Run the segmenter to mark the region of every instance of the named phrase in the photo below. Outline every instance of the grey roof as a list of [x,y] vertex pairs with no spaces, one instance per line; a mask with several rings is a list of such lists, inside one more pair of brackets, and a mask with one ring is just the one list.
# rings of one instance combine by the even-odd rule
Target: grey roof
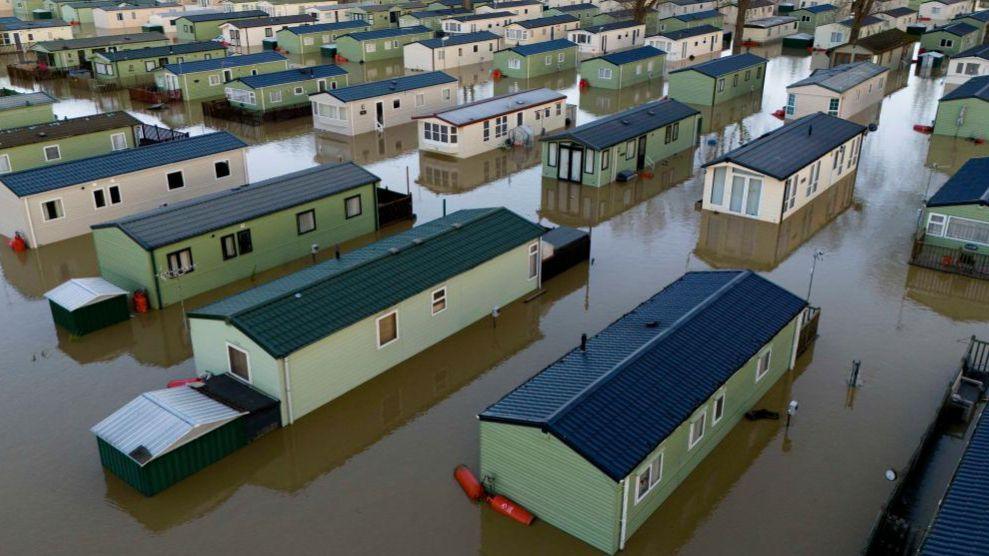
[[481,31],[479,32],[447,35],[444,40],[441,38],[434,38],[418,41],[412,44],[420,44],[428,48],[432,49],[463,44],[467,44],[492,40],[498,40],[500,37],[488,31]]
[[671,71],[670,74],[688,71],[694,71],[715,78],[747,68],[766,63],[766,59],[750,53],[743,53],[719,58],[691,66]]
[[556,40],[546,41],[511,47],[507,49],[515,52],[523,56],[528,56],[558,50],[577,47],[576,43],[570,41],[566,39],[554,39]]
[[932,3],[940,3],[944,5],[951,5],[964,2],[968,2],[971,0],[927,0],[921,4]]
[[578,142],[596,150],[600,150],[637,137],[672,123],[700,113],[696,109],[672,99],[660,99],[566,130],[543,137],[542,141],[555,141],[568,140]]
[[228,21],[226,24],[239,28],[250,28],[293,23],[315,22],[313,17],[307,14],[300,14],[298,15],[293,15],[273,17],[240,19]]
[[254,183],[157,208],[109,222],[93,225],[93,229],[118,228],[147,251],[220,229],[380,181],[378,177],[352,162],[322,165]]
[[115,129],[135,126],[141,123],[138,119],[123,111],[110,112],[65,119],[19,127],[0,130],[0,149],[4,149],[46,141],[58,140],[64,138]]
[[659,32],[656,36],[659,36],[669,38],[673,40],[681,40],[683,39],[710,33],[722,32],[722,29],[708,24],[672,31]]
[[101,7],[99,8],[105,11],[122,11],[140,9],[163,8],[182,6],[178,3],[143,4],[127,4],[122,4],[109,7]]
[[346,21],[327,23],[306,24],[288,27],[279,32],[283,31],[298,35],[312,34],[345,29],[350,29],[370,26],[366,21],[356,20],[352,21]]
[[907,7],[900,7],[891,9],[879,13],[888,15],[894,17],[900,17],[905,16],[912,15],[917,13],[917,11]]
[[598,6],[591,3],[581,3],[577,4],[552,8],[553,9],[564,12],[590,10],[599,9]]
[[434,72],[420,73],[396,78],[389,80],[376,81],[330,90],[319,94],[328,94],[344,102],[350,102],[400,92],[447,83],[455,83],[457,79],[443,72],[435,71]]
[[989,101],[989,74],[972,78],[942,97],[940,101],[946,101],[959,100],[973,98],[985,101]]
[[343,75],[349,73],[340,66],[333,64],[325,64],[316,66],[307,66],[274,72],[242,77],[236,80],[252,88],[266,87]]
[[750,271],[689,272],[587,341],[586,349],[575,348],[479,414],[480,420],[535,427],[552,435],[616,482],[628,476],[639,464],[688,419],[790,323],[799,316],[807,302]]
[[208,397],[189,386],[184,386],[143,393],[91,428],[92,433],[142,466],[167,453],[239,417],[244,414]]
[[969,57],[975,57],[989,60],[989,44],[981,44],[958,53],[954,57],[955,59]]
[[580,31],[585,31],[594,34],[607,31],[632,27],[642,25],[644,24],[629,20],[627,21],[619,21],[593,26],[571,31],[571,32]]
[[134,49],[122,50],[114,52],[103,52],[96,54],[112,62],[131,60],[146,58],[156,58],[166,56],[202,52],[217,50],[225,50],[225,47],[220,43],[212,41],[203,41],[201,42],[179,43],[169,45]]
[[44,295],[48,300],[70,312],[116,297],[128,295],[128,292],[100,277],[81,278],[71,279],[48,291]]
[[937,33],[938,32],[943,32],[957,36],[963,36],[980,31],[979,29],[967,23],[961,22],[955,22],[957,23],[952,23],[939,27],[935,27],[925,32],[925,34]]
[[989,9],[985,9],[987,10],[983,10],[966,14],[962,14],[954,18],[956,19],[974,19],[981,22],[985,23],[989,23]]
[[413,12],[405,15],[407,15],[416,19],[430,19],[436,17],[443,17],[461,15],[466,15],[472,13],[470,10],[459,8],[452,8],[454,9],[432,10],[428,10]]
[[432,31],[426,27],[417,25],[403,28],[388,28],[362,32],[358,32],[347,34],[340,38],[348,37],[353,40],[360,41],[373,40],[387,38],[397,37],[415,34],[432,33]]
[[0,111],[21,108],[28,106],[45,105],[54,103],[58,100],[44,92],[32,92],[28,93],[22,93],[0,96]]
[[788,86],[787,89],[805,86],[815,85],[820,86],[838,93],[842,93],[870,79],[888,71],[887,67],[874,64],[868,61],[861,61],[828,68],[814,70],[810,76]]
[[760,28],[767,28],[792,23],[797,21],[797,18],[790,16],[772,16],[753,20],[745,22],[745,27]]
[[286,57],[277,52],[271,51],[258,52],[260,53],[229,56],[204,60],[200,60],[164,65],[164,69],[176,75],[216,70],[223,68],[237,67],[256,64],[280,61],[287,61]]
[[42,48],[48,51],[83,49],[88,48],[107,46],[114,46],[129,43],[139,43],[157,41],[169,41],[168,37],[160,33],[154,32],[89,37],[46,41],[42,41],[35,44],[34,48]]
[[928,207],[963,205],[974,205],[989,206],[989,157],[969,159],[927,202]]
[[783,180],[814,162],[854,137],[866,132],[867,127],[837,117],[818,112],[795,120],[715,159],[703,165],[704,167],[723,162],[730,162],[770,176],[779,180]]
[[427,118],[434,117],[457,126],[463,126],[520,110],[530,108],[565,99],[565,95],[556,91],[545,88],[541,88],[500,95],[450,108],[427,115],[417,116],[416,118]]
[[22,197],[59,189],[70,186],[156,167],[246,147],[245,143],[228,132],[215,132],[142,147],[122,150],[92,157],[1,175],[0,182],[16,195]]
[[805,11],[816,14],[821,13],[833,11],[837,10],[837,7],[831,4],[819,4],[817,5],[804,7],[793,10],[793,12]]
[[534,5],[541,5],[540,1],[534,0],[512,0],[514,1],[502,2],[495,2],[488,5],[487,7],[495,9],[507,8]]
[[646,45],[610,53],[598,57],[585,60],[581,63],[586,63],[595,60],[602,60],[608,63],[618,66],[660,56],[666,55],[666,52],[656,47]]
[[43,20],[34,20],[26,21],[17,19],[14,21],[8,21],[0,20],[0,30],[20,30],[25,29],[48,28],[54,27],[69,26],[69,23],[66,22],[59,19]]
[[516,15],[512,12],[506,11],[496,11],[498,12],[476,13],[470,15],[450,17],[451,20],[463,22],[488,19],[502,17],[513,17]]
[[694,12],[672,16],[665,19],[676,19],[682,21],[691,21],[718,17],[722,15],[718,10],[705,10],[707,11]]
[[555,15],[537,18],[529,19],[513,22],[513,26],[516,24],[528,29],[576,22],[580,20],[572,15],[564,14],[562,15]]
[[[864,28],[864,26],[873,25],[887,21],[874,15],[866,15],[862,20],[861,24]],[[854,18],[850,17],[838,22],[840,24],[844,26],[851,27]]]
[[268,17],[267,13],[261,10],[246,10],[235,12],[225,12],[201,14],[195,14],[180,16],[179,19],[185,19],[191,22],[198,23],[198,22],[219,21],[239,19],[246,19],[262,17]]

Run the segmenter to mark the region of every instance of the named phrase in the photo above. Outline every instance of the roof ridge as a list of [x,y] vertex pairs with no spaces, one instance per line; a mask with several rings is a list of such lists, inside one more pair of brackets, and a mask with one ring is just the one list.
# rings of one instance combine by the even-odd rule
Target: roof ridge
[[[709,307],[726,293],[737,285],[744,279],[754,274],[751,270],[721,271],[720,272],[736,272],[737,275],[721,286],[702,301],[680,316],[666,328],[634,350],[609,370],[583,388],[580,392],[558,408],[545,420],[547,426],[553,425],[565,412],[585,399],[619,374],[630,365],[640,359],[643,354],[653,348],[683,326],[688,321]],[[691,273],[687,273],[676,281],[665,287],[660,293],[682,280]]]

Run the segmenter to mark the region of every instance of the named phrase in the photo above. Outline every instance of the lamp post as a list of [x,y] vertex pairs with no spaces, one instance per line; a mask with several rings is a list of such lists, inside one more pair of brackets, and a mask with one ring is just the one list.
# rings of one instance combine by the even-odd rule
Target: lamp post
[[812,266],[810,272],[810,276],[808,288],[808,292],[805,300],[809,303],[811,294],[816,266],[817,262],[823,259],[825,252],[822,250],[817,250],[813,255]]

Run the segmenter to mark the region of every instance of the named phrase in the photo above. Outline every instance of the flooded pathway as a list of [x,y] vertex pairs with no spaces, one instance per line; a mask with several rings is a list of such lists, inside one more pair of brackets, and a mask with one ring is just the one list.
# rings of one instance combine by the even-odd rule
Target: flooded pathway
[[[809,74],[812,59],[775,48],[768,70],[764,96],[735,101],[704,117],[710,127],[696,150],[664,162],[651,179],[597,189],[541,178],[537,155],[523,150],[492,153],[464,162],[418,153],[414,125],[349,140],[315,134],[307,118],[257,128],[219,121],[204,122],[198,105],[152,112],[118,92],[97,98],[63,80],[38,84],[63,100],[54,107],[60,117],[126,108],[143,120],[193,132],[227,129],[248,141],[251,181],[337,160],[353,160],[381,177],[387,187],[411,190],[420,223],[460,208],[503,205],[531,219],[592,229],[592,260],[549,282],[545,296],[506,308],[494,327],[489,319],[476,324],[282,430],[277,431],[158,495],[147,499],[103,471],[89,427],[138,394],[195,373],[181,306],[141,316],[78,340],[54,328],[43,292],[70,277],[96,275],[96,262],[89,236],[19,254],[0,247],[0,545],[4,554],[140,552],[146,554],[197,552],[377,554],[590,554],[592,549],[543,522],[527,529],[468,502],[450,476],[456,463],[478,464],[477,412],[577,344],[581,333],[593,334],[689,269],[751,267],[802,296],[807,292],[812,254],[822,250],[810,302],[823,308],[818,340],[759,405],[779,411],[793,398],[801,408],[788,431],[778,421],[741,422],[629,542],[627,554],[693,553],[848,554],[859,552],[892,485],[883,478],[884,469],[904,466],[932,415],[969,335],[989,336],[989,284],[908,266],[914,224],[926,190],[934,190],[970,156],[989,156],[989,147],[914,134],[912,124],[932,119],[942,88],[940,81],[902,74],[877,115],[879,128],[865,139],[855,191],[833,191],[779,228],[695,211],[702,187],[697,168],[707,160],[782,124],[770,114],[785,104],[785,85]],[[579,91],[573,71],[526,82],[488,80],[488,67],[459,71],[464,100],[539,86],[560,90],[577,106],[579,124],[663,95],[664,82],[618,92]],[[351,68],[354,74],[374,80],[403,72],[390,64]],[[845,381],[853,358],[862,360],[862,387],[850,393]],[[186,309],[249,285],[245,283],[186,302]]]

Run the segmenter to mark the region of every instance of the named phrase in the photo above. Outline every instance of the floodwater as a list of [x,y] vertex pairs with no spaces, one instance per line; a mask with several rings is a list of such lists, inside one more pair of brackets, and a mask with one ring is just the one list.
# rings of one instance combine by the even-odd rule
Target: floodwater
[[[970,335],[989,336],[989,284],[908,266],[911,238],[921,202],[969,157],[989,155],[989,147],[915,134],[911,125],[932,120],[943,85],[938,80],[900,73],[892,81],[882,107],[862,117],[879,125],[864,144],[856,188],[828,194],[778,228],[694,210],[701,193],[698,165],[781,124],[771,113],[785,104],[785,85],[809,74],[813,62],[806,53],[784,51],[777,46],[756,50],[771,57],[765,93],[705,111],[706,134],[695,150],[662,162],[653,178],[597,189],[541,178],[537,156],[520,148],[458,162],[418,152],[413,125],[351,139],[316,134],[306,118],[256,128],[220,121],[204,121],[199,107],[177,105],[160,112],[132,104],[123,92],[95,96],[65,79],[13,87],[44,89],[63,99],[55,108],[60,117],[124,108],[143,120],[193,132],[228,129],[250,143],[249,170],[252,181],[327,162],[354,159],[395,189],[411,189],[420,223],[460,208],[503,205],[534,220],[592,230],[592,260],[548,282],[544,296],[507,307],[496,321],[485,319],[280,431],[275,432],[153,498],[145,498],[102,470],[90,427],[139,393],[196,373],[181,307],[144,315],[80,339],[55,328],[42,292],[69,278],[97,273],[91,240],[85,236],[19,255],[0,247],[0,552],[7,554],[66,553],[204,553],[461,554],[590,554],[592,549],[541,521],[527,528],[467,501],[450,475],[456,464],[478,465],[477,413],[578,343],[581,332],[593,334],[688,270],[748,266],[802,296],[807,293],[813,253],[821,251],[810,300],[823,308],[818,340],[758,405],[779,411],[793,398],[801,404],[789,430],[778,421],[741,422],[626,546],[629,554],[683,553],[852,554],[863,548],[874,519],[894,485],[883,478],[884,469],[904,467],[932,416]],[[623,91],[579,90],[574,71],[525,82],[488,79],[490,67],[459,70],[462,99],[475,99],[542,85],[567,93],[581,123],[663,95],[663,81]],[[357,80],[400,75],[400,63],[350,66]],[[186,302],[186,309],[251,285],[248,280]],[[862,360],[861,387],[850,391],[845,382],[853,359]],[[260,282],[287,271],[280,269],[255,278]]]

